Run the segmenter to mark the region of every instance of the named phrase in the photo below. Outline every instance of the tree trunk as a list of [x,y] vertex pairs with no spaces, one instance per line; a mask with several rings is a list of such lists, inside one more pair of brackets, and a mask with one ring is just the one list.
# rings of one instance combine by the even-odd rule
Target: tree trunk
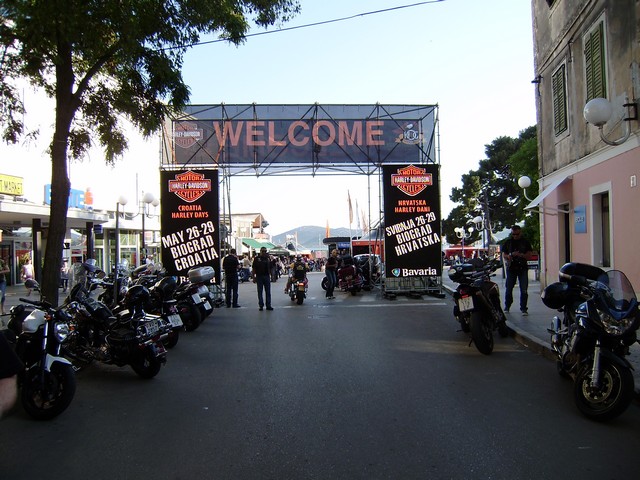
[[71,55],[61,55],[61,57],[68,60],[57,66],[55,129],[51,149],[51,165],[52,169],[50,214],[41,289],[43,295],[52,305],[58,306],[58,293],[63,247],[66,231],[66,225],[70,187],[70,181],[68,177],[67,157],[69,136],[72,120],[75,114],[77,102],[72,93],[73,85],[73,75],[71,59]]

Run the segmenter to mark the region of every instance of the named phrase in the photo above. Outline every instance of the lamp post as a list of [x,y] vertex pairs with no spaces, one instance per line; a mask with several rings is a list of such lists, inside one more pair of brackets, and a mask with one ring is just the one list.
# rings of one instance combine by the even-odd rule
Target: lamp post
[[114,266],[116,269],[120,259],[120,240],[119,236],[120,234],[119,227],[120,209],[120,205],[124,206],[128,203],[128,199],[122,195],[117,200],[116,208],[115,229],[115,257]]
[[113,275],[114,273],[113,282],[114,280],[113,294],[114,302],[117,302],[118,296],[118,284],[117,280],[118,274],[118,265],[120,258],[120,232],[119,228],[120,208],[119,210],[120,205],[124,206],[129,202],[125,196],[121,195],[117,201],[116,207],[115,230],[115,260],[113,266]]
[[[156,207],[160,204],[159,200],[150,192],[144,193],[141,206],[142,208],[141,215],[142,213],[142,230],[141,253],[141,257],[142,257],[146,258],[145,229],[145,216],[151,218],[152,215],[148,212],[149,205]],[[142,264],[142,258],[140,263]]]
[[462,249],[461,254],[463,259],[465,259],[466,258],[464,252],[464,245],[465,239],[467,239],[471,237],[474,230],[474,226],[470,226],[466,228],[466,231],[464,227],[458,227],[454,228],[454,231],[457,237],[462,240]]
[[622,119],[624,126],[624,133],[622,137],[617,140],[610,140],[604,132],[603,126],[614,116],[614,106],[606,98],[595,98],[589,101],[585,106],[583,110],[583,115],[586,121],[599,129],[601,140],[607,144],[613,146],[620,146],[630,138],[631,131],[630,122],[633,120],[638,120],[638,104],[637,100],[631,101],[625,96],[625,103],[622,104],[623,109],[626,109],[627,116]]

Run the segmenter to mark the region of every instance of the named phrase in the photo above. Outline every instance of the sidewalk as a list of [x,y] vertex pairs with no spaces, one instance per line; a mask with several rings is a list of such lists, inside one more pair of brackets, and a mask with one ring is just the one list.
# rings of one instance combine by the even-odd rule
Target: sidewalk
[[[555,361],[556,357],[550,346],[550,335],[547,330],[554,315],[560,314],[544,305],[540,297],[541,287],[539,282],[530,280],[528,290],[528,316],[522,316],[518,307],[520,294],[518,285],[513,289],[514,302],[510,312],[506,314],[507,318],[507,324],[515,340],[530,350],[540,354],[549,359]],[[640,400],[640,345],[636,342],[631,348],[631,354],[627,358],[633,367],[637,399]],[[443,289],[450,294],[456,289],[457,284],[451,281],[447,275],[448,267],[443,271]],[[499,272],[493,279],[500,287],[500,294],[504,304],[505,280]]]
[[[9,320],[9,312],[11,307],[20,304],[19,298],[23,298],[36,300],[40,300],[40,293],[38,292],[32,291],[31,296],[27,296],[27,288],[22,284],[7,286],[6,291],[4,308],[7,315],[3,317],[0,317],[0,329],[5,328]],[[59,297],[58,306],[62,303],[69,292],[64,293],[59,288]]]

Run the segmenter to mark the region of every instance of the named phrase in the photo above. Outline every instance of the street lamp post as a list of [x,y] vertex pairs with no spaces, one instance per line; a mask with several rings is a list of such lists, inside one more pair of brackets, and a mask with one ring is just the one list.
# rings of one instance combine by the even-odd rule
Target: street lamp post
[[[142,230],[141,253],[141,257],[142,257],[146,258],[146,254],[145,233],[145,216],[151,218],[152,215],[148,212],[149,205],[156,207],[160,204],[159,200],[150,192],[146,192],[143,196],[141,207],[142,207]],[[141,264],[142,262],[142,258],[141,259]]]
[[454,233],[455,231],[456,236],[462,240],[462,249],[461,253],[463,260],[466,258],[464,252],[464,245],[465,239],[467,239],[471,237],[474,230],[474,226],[470,226],[466,228],[466,231],[464,227],[458,227],[454,228]]
[[114,281],[114,302],[116,302],[118,297],[118,285],[117,281],[118,269],[118,265],[120,258],[120,232],[119,227],[120,209],[120,205],[124,206],[129,202],[125,196],[121,195],[117,201],[116,207],[115,230],[115,260],[113,265]]

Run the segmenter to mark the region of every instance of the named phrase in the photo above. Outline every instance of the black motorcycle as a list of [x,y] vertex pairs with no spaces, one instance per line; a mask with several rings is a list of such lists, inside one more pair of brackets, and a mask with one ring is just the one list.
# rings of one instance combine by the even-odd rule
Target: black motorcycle
[[130,288],[124,298],[125,310],[115,315],[106,305],[91,297],[86,289],[79,284],[73,288],[65,303],[73,317],[69,323],[71,333],[62,348],[63,355],[72,361],[76,368],[81,368],[95,361],[120,366],[129,365],[142,378],[152,378],[158,374],[162,366],[166,361],[166,350],[161,339],[167,335],[167,323],[155,316],[146,315],[144,307],[149,300],[149,293],[145,287],[137,286]]
[[[49,420],[62,413],[69,406],[75,395],[76,383],[74,370],[70,362],[61,355],[61,346],[69,334],[68,323],[70,317],[62,307],[56,309],[48,302],[19,298],[24,303],[11,308],[8,329],[5,334],[10,343],[14,343],[16,353],[24,365],[24,369],[18,374],[18,383],[21,403],[26,412],[32,417],[39,420]],[[25,283],[26,287],[39,291],[39,284],[30,278]]]
[[481,353],[488,355],[492,353],[494,346],[493,331],[497,330],[501,337],[507,337],[509,333],[506,323],[506,318],[501,306],[499,286],[490,279],[502,265],[499,260],[493,259],[479,267],[472,264],[453,265],[448,272],[450,279],[459,284],[453,295],[455,303],[453,314],[460,324],[463,331],[471,334],[471,341]]
[[559,276],[561,281],[550,284],[543,291],[541,295],[544,304],[563,313],[562,319],[555,315],[550,329],[552,348],[557,355],[557,368],[560,375],[574,378],[574,400],[581,413],[593,420],[608,421],[622,414],[632,401],[635,389],[632,367],[625,357],[630,353],[629,347],[637,341],[636,331],[640,325],[640,317],[638,304],[633,287],[623,272],[615,270],[606,272],[595,266],[577,263],[569,263],[560,268]]

